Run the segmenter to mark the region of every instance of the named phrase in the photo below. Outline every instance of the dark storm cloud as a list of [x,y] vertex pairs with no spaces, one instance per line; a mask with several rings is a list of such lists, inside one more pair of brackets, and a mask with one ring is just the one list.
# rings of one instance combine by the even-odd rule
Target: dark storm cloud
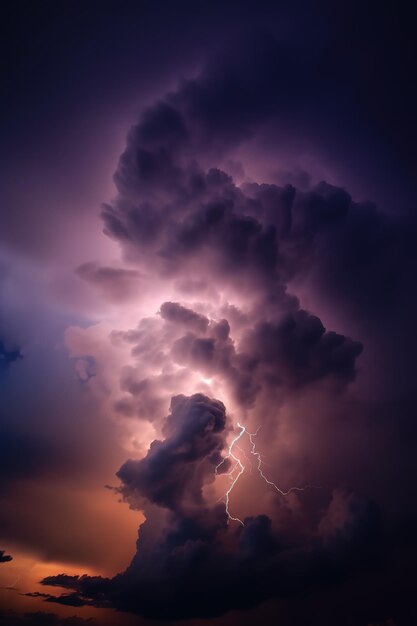
[[160,313],[162,317],[168,321],[186,326],[197,331],[197,332],[204,333],[207,329],[209,321],[205,316],[199,314],[192,310],[180,305],[179,303],[171,302],[166,302],[161,305]]
[[[70,594],[65,594],[61,595],[59,599],[59,603],[66,606],[78,607],[82,606],[86,604],[75,592]],[[44,600],[46,602],[56,602],[56,598],[52,595],[39,592],[29,592],[21,595],[28,597],[37,598]]]
[[264,273],[273,270],[276,253],[275,232],[249,216],[234,211],[234,206],[243,199],[228,175],[217,168],[203,169],[199,162],[214,151],[223,153],[231,146],[235,146],[248,135],[250,125],[257,125],[264,112],[262,103],[267,102],[268,111],[287,89],[275,89],[278,93],[271,104],[262,91],[267,84],[272,85],[277,74],[283,67],[280,48],[268,39],[260,44],[256,59],[245,57],[236,65],[236,59],[228,59],[212,66],[197,80],[185,82],[176,93],[148,109],[141,121],[130,133],[127,149],[121,157],[115,180],[119,193],[119,199],[115,205],[106,206],[103,211],[106,232],[128,244],[141,246],[146,254],[156,250],[170,265],[181,264],[181,256],[191,256],[205,246],[220,251],[224,265],[234,270],[241,264],[250,265]]
[[207,258],[213,265],[212,270],[191,270],[190,278],[206,273],[216,276],[227,271],[231,283],[266,281],[275,286],[299,275],[313,273],[321,288],[333,293],[334,300],[343,299],[348,307],[379,309],[383,304],[395,301],[402,284],[411,278],[416,264],[414,246],[417,230],[415,221],[410,218],[404,223],[381,213],[373,204],[355,202],[346,190],[322,182],[307,191],[300,191],[289,185],[281,187],[273,184],[245,184],[238,187],[227,173],[212,165],[265,124],[265,120],[279,118],[286,101],[293,102],[300,95],[286,73],[296,73],[297,60],[283,61],[281,47],[267,38],[253,55],[247,52],[239,61],[227,52],[222,63],[212,63],[198,79],[186,82],[174,93],[148,109],[129,135],[127,148],[120,160],[115,180],[119,192],[116,201],[102,209],[106,232],[123,244],[129,257],[141,260],[145,266],[154,263],[161,273],[180,274],[195,259]]
[[244,347],[250,354],[254,354],[262,369],[260,380],[268,380],[270,384],[278,385],[282,383],[295,387],[328,377],[333,377],[343,383],[353,379],[355,375],[355,361],[362,351],[362,347],[360,343],[333,332],[326,332],[324,327],[319,318],[310,314],[303,310],[299,310],[292,314],[285,317],[278,323],[264,322],[257,325],[248,335]]
[[95,626],[95,622],[91,618],[85,619],[76,616],[66,617],[61,617],[55,614],[40,611],[34,612],[28,612],[24,614],[20,614],[10,611],[0,611],[0,626]]
[[165,440],[153,442],[146,457],[138,461],[129,461],[123,465],[117,474],[122,483],[121,493],[128,501],[136,494],[154,504],[174,510],[180,509],[184,506],[197,507],[203,504],[202,487],[208,475],[213,475],[215,465],[219,462],[220,454],[224,444],[226,418],[224,405],[220,402],[207,398],[201,394],[187,398],[183,396],[173,397],[171,403],[171,411],[164,425]]
[[[170,619],[215,616],[232,609],[251,607],[268,598],[321,589],[373,564],[380,555],[381,530],[379,508],[368,499],[346,490],[334,489],[330,501],[313,500],[300,515],[281,502],[273,512],[245,518],[243,527],[228,525],[224,503],[214,503],[208,494],[229,432],[224,404],[202,395],[173,396],[170,416],[160,421],[164,398],[186,371],[224,380],[241,412],[252,409],[272,434],[282,416],[276,415],[283,402],[316,400],[317,406],[309,406],[312,423],[323,402],[336,394],[342,415],[348,386],[355,379],[362,343],[325,327],[319,316],[303,308],[291,292],[292,281],[307,280],[341,308],[367,320],[374,331],[378,316],[389,317],[388,332],[398,325],[398,303],[407,304],[412,322],[400,330],[407,339],[414,329],[415,295],[407,289],[414,279],[416,226],[413,218],[386,216],[371,203],[357,202],[347,190],[324,182],[312,184],[308,172],[299,188],[293,184],[238,183],[244,168],[226,164],[243,143],[261,133],[288,140],[283,127],[306,129],[310,114],[321,130],[334,84],[327,77],[336,69],[318,44],[313,55],[303,55],[267,35],[250,37],[250,46],[230,46],[195,79],[183,81],[178,89],[148,108],[130,133],[115,175],[117,197],[102,208],[105,232],[121,244],[124,255],[137,270],[116,269],[91,263],[81,266],[77,272],[115,302],[128,297],[144,275],[184,286],[184,293],[194,294],[200,303],[163,302],[158,316],[141,319],[134,330],[112,332],[111,340],[129,345],[134,363],[123,368],[119,380],[124,396],[113,404],[120,415],[145,418],[162,425],[161,438],[154,440],[144,458],[126,461],[119,470],[120,494],[134,508],[145,511],[135,554],[129,567],[115,578],[57,576],[45,578],[42,584],[67,588],[71,592],[60,596],[42,595],[46,601],[70,605],[110,606],[154,618]],[[79,361],[79,377],[86,382],[98,372],[93,355]],[[225,291],[230,301],[218,312],[207,290]],[[332,477],[338,450],[336,445],[332,462],[321,458],[322,474]],[[351,106],[339,79],[335,80],[343,111]],[[199,306],[204,293],[214,315]],[[329,126],[343,126],[343,114]],[[367,469],[358,463],[358,475]],[[152,365],[157,374],[143,370]]]
[[[102,5],[77,3],[76,8],[49,2],[21,11],[9,2],[5,16],[4,54],[10,61],[5,69],[4,119],[8,120],[4,163],[10,170],[4,204],[13,208],[6,213],[1,235],[7,243],[36,256],[56,254],[60,247],[52,245],[63,218],[54,219],[62,199],[61,187],[65,187],[70,200],[64,214],[72,214],[79,203],[79,188],[91,191],[91,163],[102,158],[104,133],[123,107],[122,103],[137,88],[140,94],[197,65],[215,49],[221,61],[211,64],[203,81],[188,81],[183,90],[189,117],[205,120],[199,136],[200,144],[232,143],[250,133],[253,117],[266,119],[285,113],[285,127],[303,143],[315,131],[315,142],[334,146],[331,156],[367,170],[366,176],[377,158],[393,144],[399,154],[397,169],[404,163],[413,173],[415,134],[413,127],[416,91],[410,78],[416,42],[406,7],[379,9],[354,2],[335,4],[324,1],[311,6],[307,3],[246,2],[210,3],[202,10],[186,2],[177,2],[174,7],[164,5],[163,20],[151,3],[126,2],[126,11],[119,11],[116,3],[109,0]],[[26,182],[22,196],[16,194],[16,182],[25,166],[25,174],[33,174],[34,163],[45,160],[43,179],[34,195],[32,182]],[[383,131],[383,146],[362,144],[362,134],[371,133],[375,126]],[[190,129],[179,121],[169,140],[179,143]],[[143,140],[152,139],[160,131],[150,114]],[[99,125],[91,142],[91,122],[100,119],[103,105],[109,111],[105,124]],[[45,189],[51,187],[51,170],[58,181],[57,195],[45,202]],[[174,125],[178,96],[165,116]],[[88,138],[81,149],[72,136]],[[223,41],[232,42],[227,53],[220,48]],[[242,32],[248,33],[243,45],[236,42]],[[86,125],[73,123],[84,112]],[[280,37],[279,45],[271,39],[270,30]],[[100,148],[90,152],[98,137]],[[45,142],[45,134],[54,136],[54,141]],[[40,227],[34,229],[40,214],[43,218]],[[391,37],[400,29],[395,46]],[[89,193],[85,205],[94,206]],[[24,104],[30,100],[33,104],[29,112]],[[80,218],[79,213],[73,223],[76,230]],[[118,42],[112,49],[107,42]]]
[[3,563],[11,561],[13,557],[12,556],[5,553],[5,550],[0,550],[0,563]]
[[[320,449],[319,473],[326,483],[376,484],[392,510],[413,508],[415,420],[416,218],[401,215],[405,170],[415,173],[415,57],[414,20],[406,7],[386,9],[360,3],[286,3],[208,3],[203,7],[180,2],[153,13],[150,3],[128,3],[123,9],[115,2],[37,7],[6,7],[6,57],[12,59],[6,70],[6,208],[1,237],[7,245],[55,263],[65,234],[72,250],[80,232],[80,209],[73,221],[74,237],[69,238],[58,206],[75,216],[74,207],[95,206],[91,196],[94,167],[103,155],[102,124],[91,134],[81,125],[75,129],[88,140],[69,145],[63,129],[75,127],[67,111],[89,111],[87,123],[100,118],[101,102],[109,102],[110,117],[119,115],[113,101],[124,96],[123,84],[135,84],[146,94],[148,79],[177,74],[180,58],[196,64],[223,39],[230,42],[196,79],[184,81],[178,89],[149,108],[131,133],[115,177],[119,195],[103,209],[105,231],[122,245],[130,270],[87,262],[77,272],[114,304],[140,294],[142,274],[149,273],[181,286],[186,299],[170,294],[158,317],[116,337],[132,348],[133,365],[125,366],[119,377],[121,397],[113,403],[120,415],[157,420],[167,413],[163,398],[172,395],[183,370],[225,382],[237,407],[257,412],[269,433],[286,424],[279,412],[296,398],[309,415],[302,426],[330,441]],[[338,592],[326,585],[372,563],[380,539],[378,513],[369,500],[339,489],[311,523],[277,524],[279,513],[246,518],[244,528],[225,527],[224,506],[205,501],[205,488],[210,486],[214,459],[208,451],[224,444],[227,426],[209,443],[199,408],[195,425],[201,427],[188,450],[188,420],[160,436],[145,459],[125,462],[120,471],[122,493],[132,506],[146,506],[147,521],[141,528],[137,554],[128,570],[112,580],[57,576],[54,582],[72,590],[60,598],[46,593],[44,600],[74,606],[93,603],[165,618],[220,614],[234,607],[250,606],[279,593],[304,600],[322,590],[316,620],[306,611],[299,623],[360,622],[354,599],[372,587],[362,575],[327,619],[321,615]],[[282,173],[287,163],[269,162],[282,184],[238,183],[246,175],[235,150],[260,134],[272,153],[298,142],[296,153],[323,151],[329,164],[357,170],[361,198],[374,186],[392,214],[385,215],[371,203],[355,201],[359,194],[321,181],[310,171]],[[51,397],[44,393],[54,422],[42,421],[30,402],[26,429],[12,416],[1,432],[1,479],[34,477],[43,466],[59,477],[69,437],[65,429],[44,442],[37,432],[49,432],[67,399]],[[387,373],[387,384],[377,386],[378,405],[368,412],[346,403],[349,387],[367,355],[373,341],[383,351],[378,360]],[[401,585],[395,577],[369,601],[377,605],[385,594],[392,607],[412,600],[413,563],[404,574],[403,557],[413,553],[413,531],[398,549],[398,528],[391,549],[401,554],[391,569],[404,577]],[[42,613],[23,616],[0,614],[0,623],[79,626],[84,620]],[[291,296],[292,281],[307,283],[324,301],[321,312]],[[77,362],[77,376],[86,384],[100,375],[99,361],[87,351]],[[48,537],[40,542],[34,524],[19,523],[30,544],[51,545],[50,528],[44,518],[36,523]],[[335,391],[338,408],[332,410],[340,428],[314,422]],[[0,343],[0,370],[15,370],[20,351]],[[392,392],[396,376],[410,395],[391,406],[384,404],[383,394]],[[230,286],[233,293],[220,311],[199,306]],[[281,41],[254,33],[258,24],[280,33]],[[73,421],[78,407],[71,407],[69,421],[82,433],[88,420]],[[242,25],[250,31],[243,46],[233,38]],[[329,328],[323,323],[327,302],[336,310]],[[87,459],[96,443],[95,432],[82,447]],[[347,444],[353,425],[361,420],[355,444]],[[283,449],[271,435],[270,451],[277,458]],[[391,165],[382,172],[377,167],[391,149]],[[79,453],[72,454],[68,469],[79,468]],[[140,370],[143,363],[154,365],[157,375]],[[63,525],[44,508],[55,529]],[[71,560],[77,552],[73,546],[62,551]],[[260,148],[250,156],[254,164],[263,156]],[[382,130],[381,142],[371,140],[377,127]],[[9,514],[7,524],[14,534],[16,523]],[[315,591],[301,598],[295,593],[306,589]],[[44,379],[57,376],[53,364]],[[382,616],[364,623],[391,621]],[[181,369],[164,368],[168,360]],[[204,399],[209,414],[215,405]],[[301,451],[296,471],[304,465]],[[39,510],[37,494],[31,504]],[[80,436],[71,446],[78,451]]]
[[[343,408],[348,384],[355,380],[362,343],[325,327],[318,315],[303,309],[291,292],[292,281],[309,279],[317,288],[331,293],[344,306],[376,316],[404,266],[410,277],[417,260],[411,244],[416,229],[412,219],[400,223],[368,203],[356,202],[345,189],[323,182],[298,189],[292,185],[246,183],[239,185],[227,171],[227,157],[243,142],[288,112],[313,80],[314,71],[299,82],[300,60],[268,37],[252,52],[226,52],[221,61],[210,63],[197,79],[183,82],[177,90],[147,109],[130,133],[115,176],[118,196],[102,210],[105,232],[120,243],[126,258],[142,272],[161,280],[199,286],[195,291],[200,303],[162,302],[158,318],[142,318],[135,330],[114,332],[111,340],[129,344],[137,365],[124,367],[119,383],[126,394],[115,406],[123,416],[139,415],[153,421],[162,404],[160,400],[184,370],[225,381],[239,410],[253,410],[270,433],[276,432],[278,407],[295,399],[302,402],[314,388],[319,405],[335,395]],[[224,503],[212,502],[208,494],[228,435],[225,406],[198,393],[192,396],[173,396],[170,415],[162,423],[163,440],[155,439],[143,459],[127,461],[118,472],[121,496],[134,508],[143,510],[146,518],[140,529],[136,553],[128,569],[112,579],[56,576],[43,580],[43,584],[68,588],[72,593],[46,598],[49,602],[91,604],[139,613],[150,618],[173,619],[217,616],[232,609],[251,607],[271,597],[285,597],[349,579],[358,569],[372,568],[384,552],[379,508],[367,497],[335,487],[330,498],[311,497],[305,511],[296,513],[281,502],[273,512],[245,518],[243,526],[229,525]],[[200,304],[206,285],[230,295],[230,302],[212,316]],[[141,364],[152,365],[159,374],[147,374]],[[173,362],[183,370],[169,370]],[[329,466],[322,460],[324,475]]]
[[[163,189],[164,173],[158,175],[158,184],[154,186],[157,202],[141,206],[122,199],[118,207],[106,208],[103,213],[107,232],[126,244],[129,254],[144,256],[145,265],[152,261],[160,267],[160,271],[169,275],[180,272],[192,259],[205,254],[214,265],[213,271],[225,271],[234,281],[234,274],[238,269],[263,281],[274,279],[277,265],[276,232],[273,227],[265,227],[256,219],[248,215],[239,215],[239,205],[244,204],[246,199],[225,173],[213,168],[204,173],[196,164],[190,164],[190,170],[184,172],[184,181],[178,189],[168,186],[167,190]],[[151,215],[154,223],[154,236],[149,237],[148,226],[143,223],[142,215]],[[130,167],[130,176],[134,181],[137,175]],[[133,143],[131,150],[137,150]],[[180,169],[177,177],[182,176]]]
[[23,357],[23,356],[19,348],[8,346],[4,340],[0,338],[0,372],[6,369],[13,363],[17,361]]
[[[241,404],[250,407],[265,379],[257,380],[253,373],[267,351],[254,346],[263,334],[279,344],[280,361],[273,372],[263,372],[282,385],[293,388],[331,378],[342,386],[354,379],[361,342],[324,328],[316,311],[304,312],[291,292],[295,282],[303,292],[305,284],[341,320],[364,341],[368,336],[383,354],[377,359],[403,362],[392,378],[392,388],[412,387],[412,355],[417,349],[412,321],[417,313],[417,297],[412,285],[417,267],[417,222],[411,214],[382,213],[373,203],[355,200],[347,190],[324,181],[298,189],[292,185],[251,182],[237,183],[227,171],[228,158],[247,138],[276,127],[278,142],[282,119],[287,119],[289,109],[307,94],[317,93],[310,83],[321,79],[316,71],[307,71],[309,63],[315,64],[317,59],[311,58],[302,74],[297,71],[303,60],[269,36],[259,40],[254,35],[257,50],[226,47],[221,56],[208,64],[198,78],[182,82],[177,90],[149,107],[131,130],[115,176],[118,193],[114,201],[102,209],[105,231],[122,245],[124,255],[144,272],[186,285],[210,286],[218,292],[230,288],[244,301],[254,301],[245,326],[252,327],[253,341],[247,340],[247,351],[234,345],[234,335],[223,344],[215,337],[195,331],[190,319],[187,336],[175,338],[172,354],[179,364],[192,367],[206,375],[222,371]],[[297,75],[303,75],[303,81],[294,80]],[[287,328],[291,338],[284,336]]]
[[378,508],[366,499],[340,490],[334,492],[331,500],[324,512],[319,513],[312,527],[295,541],[290,527],[276,528],[269,516],[263,515],[245,519],[244,526],[237,529],[228,525],[224,504],[208,502],[202,488],[214,479],[214,465],[219,462],[225,443],[225,412],[223,404],[198,394],[190,397],[173,397],[171,411],[165,423],[165,441],[153,441],[147,456],[138,461],[128,461],[117,473],[121,481],[120,493],[134,507],[144,508],[147,520],[141,527],[136,554],[127,570],[112,579],[58,575],[42,580],[43,585],[69,588],[73,592],[59,596],[46,595],[46,601],[72,605],[93,604],[97,606],[112,606],[122,611],[137,612],[147,617],[169,619],[217,616],[231,609],[252,606],[270,597],[297,593],[319,583],[324,584],[338,578],[342,579],[358,567],[374,561],[378,543],[380,522]]

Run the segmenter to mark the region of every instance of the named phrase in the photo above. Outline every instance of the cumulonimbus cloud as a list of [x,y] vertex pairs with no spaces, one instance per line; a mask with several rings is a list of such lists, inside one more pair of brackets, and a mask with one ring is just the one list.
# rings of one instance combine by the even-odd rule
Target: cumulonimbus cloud
[[[330,495],[310,499],[302,514],[279,498],[265,512],[246,516],[242,525],[233,525],[217,492],[215,468],[226,455],[236,416],[252,427],[262,426],[269,435],[268,450],[273,455],[284,423],[279,410],[314,393],[317,406],[308,409],[316,415],[329,396],[343,406],[349,385],[354,380],[363,346],[358,340],[325,328],[318,315],[303,308],[291,289],[293,280],[310,278],[314,287],[333,291],[350,310],[377,307],[395,287],[391,278],[413,258],[410,233],[415,226],[393,221],[369,203],[355,202],[347,191],[322,181],[307,190],[254,181],[236,182],[224,164],[228,155],[289,103],[284,81],[280,98],[269,87],[276,76],[279,57],[268,50],[267,62],[254,74],[253,66],[215,65],[147,109],[131,131],[115,176],[118,196],[102,210],[105,232],[119,243],[126,263],[133,269],[117,271],[88,264],[77,270],[84,278],[106,289],[110,299],[121,300],[138,278],[142,298],[158,303],[131,328],[114,328],[97,342],[96,330],[72,329],[67,338],[71,350],[94,374],[82,376],[104,390],[115,417],[151,423],[156,436],[144,448],[142,457],[126,461],[117,474],[121,484],[117,490],[132,508],[143,510],[147,519],[140,529],[136,553],[128,569],[113,578],[56,576],[45,578],[42,584],[69,588],[70,594],[49,597],[49,601],[109,606],[155,618],[172,619],[219,615],[231,609],[252,606],[270,597],[284,595],[346,576],[375,557],[380,533],[379,509],[368,499],[334,485]],[[110,351],[126,354],[127,362],[114,361],[112,386],[108,379]]]

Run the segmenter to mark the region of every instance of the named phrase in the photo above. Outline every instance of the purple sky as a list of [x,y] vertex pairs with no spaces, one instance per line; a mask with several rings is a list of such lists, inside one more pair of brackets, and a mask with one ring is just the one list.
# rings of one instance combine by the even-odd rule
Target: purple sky
[[0,625],[56,626],[161,624],[231,626],[257,622],[268,625],[409,626],[415,621],[413,564],[416,555],[415,456],[416,251],[415,186],[415,35],[408,11],[354,3],[238,3],[90,2],[9,3],[4,10],[5,48],[0,248],[0,587]]

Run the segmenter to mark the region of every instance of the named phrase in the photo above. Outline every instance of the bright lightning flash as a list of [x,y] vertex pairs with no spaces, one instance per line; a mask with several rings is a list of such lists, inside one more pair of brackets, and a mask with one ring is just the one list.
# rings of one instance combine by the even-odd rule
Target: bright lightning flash
[[227,459],[233,459],[232,469],[225,474],[230,478],[230,484],[224,496],[226,511],[228,518],[228,523],[231,520],[239,522],[243,527],[244,523],[240,518],[232,516],[229,510],[230,494],[244,472],[246,467],[238,456],[235,456],[234,449],[238,449],[251,464],[249,459],[237,443],[245,433],[248,437],[251,445],[250,454],[256,458],[257,462],[257,469],[262,479],[269,485],[273,486],[280,495],[286,496],[293,491],[304,491],[307,487],[292,487],[286,491],[281,490],[276,484],[268,479],[263,472],[262,468],[263,462],[261,455],[256,449],[256,444],[253,438],[259,433],[259,427],[255,433],[248,432],[245,427],[238,423],[240,431],[230,443],[227,454],[215,468],[215,474],[218,475],[218,470]]
[[[218,474],[218,470],[225,461],[227,459],[232,458],[235,462],[230,472],[227,473],[231,480],[230,485],[225,494],[225,506],[228,517],[228,521],[232,520],[239,522],[242,526],[244,525],[241,519],[231,515],[229,511],[229,500],[230,494],[241,475],[244,473],[245,467],[242,463],[239,458],[234,455],[233,450],[236,443],[243,435],[246,431],[246,429],[238,423],[238,427],[240,428],[240,432],[232,441],[229,446],[228,454],[222,460],[215,468],[215,473]],[[235,471],[238,467],[238,472]]]

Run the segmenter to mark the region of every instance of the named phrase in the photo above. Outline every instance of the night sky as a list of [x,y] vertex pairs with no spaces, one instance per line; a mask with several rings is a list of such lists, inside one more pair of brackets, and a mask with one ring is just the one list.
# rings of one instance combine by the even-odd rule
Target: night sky
[[417,461],[416,392],[417,316],[417,122],[417,22],[408,3],[203,1],[17,0],[1,7],[2,110],[0,244],[0,626],[253,626],[412,626],[417,624]]

